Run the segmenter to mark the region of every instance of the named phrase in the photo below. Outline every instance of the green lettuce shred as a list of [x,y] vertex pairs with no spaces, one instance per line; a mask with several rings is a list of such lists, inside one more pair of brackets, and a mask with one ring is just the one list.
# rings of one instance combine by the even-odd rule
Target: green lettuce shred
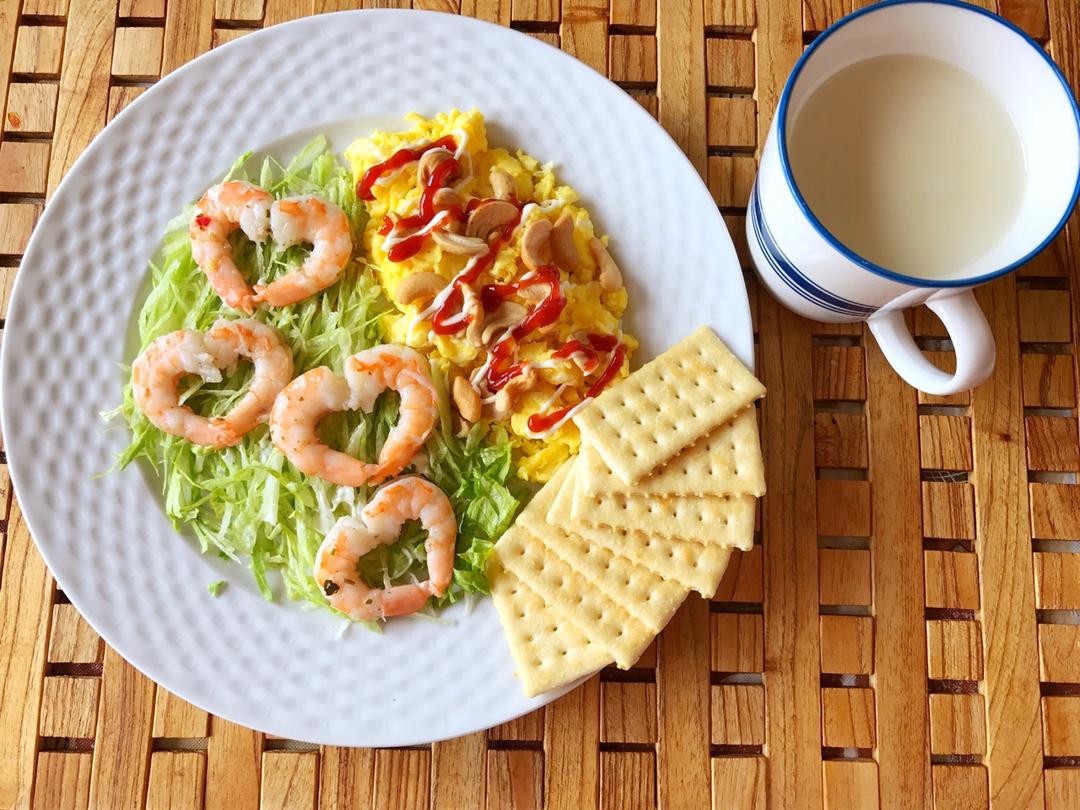
[[[370,495],[369,489],[340,487],[299,472],[271,443],[266,426],[255,428],[238,446],[215,451],[160,432],[135,407],[129,374],[120,407],[106,416],[123,418],[133,438],[117,459],[116,469],[141,461],[151,466],[161,482],[164,510],[178,531],[188,527],[204,551],[248,566],[262,595],[270,601],[275,595],[272,572],[278,572],[286,598],[328,606],[312,575],[315,552],[338,517],[357,513]],[[454,435],[445,382],[445,369],[435,364],[442,420],[427,444],[431,469],[406,470],[426,475],[448,494],[458,519],[459,532],[453,584],[436,607],[455,602],[464,595],[489,592],[483,568],[489,551],[528,494],[513,475],[508,437],[501,429],[476,426],[462,439]],[[337,283],[321,294],[287,307],[258,310],[255,317],[277,328],[292,348],[297,375],[322,364],[340,372],[347,357],[383,341],[381,318],[390,308],[371,268],[355,255]],[[150,290],[138,315],[139,352],[158,336],[182,328],[206,330],[219,318],[237,318],[220,300],[192,258],[188,229],[194,208],[190,206],[168,224],[159,254],[150,267]],[[270,157],[254,162],[248,152],[236,161],[225,178],[254,181],[278,197],[315,193],[334,201],[347,214],[357,245],[368,216],[348,171],[319,136],[284,166]],[[320,422],[319,436],[331,446],[373,461],[397,418],[398,396],[390,392],[380,397],[371,413],[335,413]],[[424,530],[410,523],[396,543],[376,549],[361,561],[360,574],[373,586],[425,579]],[[301,245],[278,251],[269,240],[258,246],[237,234],[233,243],[235,261],[249,279],[272,280],[298,268],[311,249]],[[221,416],[244,394],[251,372],[249,363],[241,366],[216,385],[192,377],[182,380],[183,400],[200,414]],[[224,581],[208,586],[215,596]]]
[[208,584],[207,589],[210,595],[216,598],[226,588],[227,584],[226,580],[218,580]]

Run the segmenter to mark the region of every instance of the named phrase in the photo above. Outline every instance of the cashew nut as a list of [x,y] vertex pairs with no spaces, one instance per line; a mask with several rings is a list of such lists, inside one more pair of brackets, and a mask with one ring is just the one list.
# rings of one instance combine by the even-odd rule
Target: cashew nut
[[494,404],[494,416],[499,419],[504,419],[509,416],[515,398],[533,388],[536,383],[537,377],[535,370],[528,367],[524,372],[512,378],[497,392]]
[[431,232],[432,240],[446,252],[462,255],[472,256],[484,254],[488,249],[488,245],[484,240],[449,232],[442,229],[436,229]]
[[467,284],[462,287],[464,298],[462,309],[469,319],[466,331],[466,339],[469,344],[478,348],[483,345],[482,336],[484,325],[484,309],[479,297],[474,293]]
[[563,212],[556,221],[551,231],[550,238],[550,247],[553,258],[557,266],[567,272],[573,272],[578,268],[580,259],[573,237],[575,225],[573,217],[568,212]]
[[394,292],[394,297],[397,303],[402,306],[410,304],[416,301],[427,301],[435,297],[447,284],[446,279],[436,273],[428,271],[422,271],[409,274],[402,279],[397,285]]
[[453,189],[448,187],[444,187],[437,190],[433,197],[433,203],[438,208],[444,208],[456,205],[461,205],[462,201],[460,195]]
[[486,241],[491,232],[512,222],[518,217],[519,213],[517,206],[510,202],[502,200],[488,200],[479,204],[469,217],[465,232],[467,236],[480,238]]
[[523,235],[521,246],[521,253],[522,259],[528,269],[535,272],[540,266],[551,264],[551,248],[550,239],[552,227],[551,221],[543,217],[530,222]]
[[499,330],[517,323],[524,319],[529,311],[521,305],[510,301],[503,301],[486,320],[481,337],[483,345],[488,345],[495,333]]
[[481,403],[479,395],[476,389],[466,377],[459,376],[454,379],[452,386],[452,394],[454,402],[462,418],[467,422],[474,423],[481,417]]
[[589,249],[599,269],[599,276],[602,292],[610,292],[623,288],[623,282],[621,273],[616,263],[598,238],[593,237],[589,243]]
[[446,149],[441,148],[431,149],[427,151],[420,157],[417,170],[419,183],[423,186],[436,167],[449,158],[453,157],[453,153]]
[[492,169],[489,176],[493,197],[500,200],[511,200],[516,194],[516,185],[511,175],[504,171],[499,169]]

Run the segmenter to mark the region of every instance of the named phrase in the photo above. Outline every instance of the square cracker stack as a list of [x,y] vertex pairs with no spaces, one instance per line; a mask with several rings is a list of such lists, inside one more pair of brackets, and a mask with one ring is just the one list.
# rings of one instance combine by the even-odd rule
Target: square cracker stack
[[530,695],[561,686],[612,662],[624,669],[631,667],[692,589],[709,598],[715,592],[733,549],[751,548],[757,499],[765,490],[756,416],[751,404],[765,390],[709,329],[702,329],[601,395],[575,419],[582,431],[582,454],[564,466],[536,496],[496,545],[488,569],[494,599],[525,691]]

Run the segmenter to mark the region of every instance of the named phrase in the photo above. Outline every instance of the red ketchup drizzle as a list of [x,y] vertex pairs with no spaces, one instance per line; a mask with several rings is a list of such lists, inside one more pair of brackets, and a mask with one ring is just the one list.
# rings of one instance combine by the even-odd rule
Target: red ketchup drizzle
[[454,334],[464,329],[469,320],[468,318],[448,324],[447,321],[455,317],[460,311],[464,298],[461,287],[475,282],[494,262],[498,254],[507,243],[520,220],[520,216],[504,226],[500,235],[490,243],[488,252],[477,259],[470,270],[460,276],[443,304],[432,316],[432,330],[437,334],[443,335]]
[[[593,398],[599,395],[618,373],[624,363],[627,350],[626,344],[618,344],[607,367],[596,382],[589,388],[583,401]],[[567,415],[577,405],[561,408],[547,414],[532,414],[527,421],[528,429],[532,432],[538,434],[550,429]]]
[[540,266],[532,278],[508,284],[486,286],[481,291],[481,301],[487,310],[490,304],[497,305],[500,300],[528,286],[546,284],[550,290],[545,297],[508,336],[500,341],[491,349],[492,359],[487,372],[487,382],[490,390],[498,391],[511,379],[522,372],[523,364],[517,363],[502,367],[513,351],[515,343],[532,332],[551,324],[557,320],[566,304],[566,298],[562,295],[558,269],[551,266]]
[[452,136],[446,136],[418,149],[401,149],[396,152],[387,160],[371,167],[366,171],[357,185],[356,195],[363,200],[374,200],[373,186],[380,177],[397,170],[409,163],[418,160],[427,151],[438,148],[445,148],[456,152],[456,143]]
[[[421,229],[430,223],[436,214],[434,199],[436,192],[444,186],[449,178],[459,167],[457,160],[451,157],[445,160],[436,167],[426,181],[420,200],[418,214],[401,219],[396,225],[400,228],[414,228]],[[393,245],[387,253],[388,259],[395,262],[403,261],[413,256],[421,250],[426,238],[426,234],[416,233]]]

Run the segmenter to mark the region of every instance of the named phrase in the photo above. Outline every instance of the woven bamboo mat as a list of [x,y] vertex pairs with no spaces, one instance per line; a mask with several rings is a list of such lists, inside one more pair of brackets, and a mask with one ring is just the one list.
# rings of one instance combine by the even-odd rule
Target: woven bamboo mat
[[[904,808],[1080,808],[1080,433],[1077,418],[1080,342],[1080,220],[1065,237],[1020,273],[984,288],[979,295],[997,336],[998,367],[993,379],[970,396],[919,397],[897,379],[861,326],[830,327],[804,321],[782,309],[747,275],[758,338],[759,371],[771,391],[762,411],[770,495],[764,500],[761,540],[752,553],[738,555],[712,603],[693,597],[635,669],[604,673],[546,709],[491,731],[431,746],[390,751],[320,748],[265,736],[214,718],[158,688],[105,646],[55,587],[34,547],[1,466],[0,609],[0,808],[500,808],[712,808],[738,810]],[[853,5],[846,0],[464,0],[417,0],[412,4],[485,17],[555,44],[612,77],[658,118],[701,170],[742,249],[744,212],[759,147],[786,75],[805,43]],[[330,0],[0,0],[0,89],[4,89],[0,167],[0,269],[3,306],[33,224],[65,171],[100,128],[155,80],[202,52],[265,25],[340,6]],[[1080,77],[1080,11],[1073,0],[999,0],[999,10],[1048,47],[1075,83]],[[936,320],[919,311],[914,326],[925,347],[949,363],[949,347]]]

